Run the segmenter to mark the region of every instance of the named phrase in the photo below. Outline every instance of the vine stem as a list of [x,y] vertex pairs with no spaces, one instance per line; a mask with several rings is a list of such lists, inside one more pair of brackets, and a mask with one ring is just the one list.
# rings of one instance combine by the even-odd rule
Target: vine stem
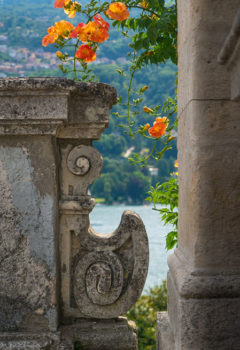
[[130,109],[130,98],[131,90],[133,79],[136,69],[136,66],[132,71],[131,73],[128,89],[127,107],[127,111],[128,123],[130,132],[130,136],[133,136],[131,126]]
[[144,9],[144,8],[140,6],[134,5],[131,6],[131,5],[126,6],[129,8],[134,8],[143,10],[143,11],[151,13],[153,15],[154,15],[159,18],[161,17],[159,14],[153,11],[148,9]]
[[149,155],[145,158],[145,161],[149,159],[153,154],[156,148],[157,144],[157,139],[156,139],[153,146],[151,151]]
[[159,140],[156,139],[153,146],[151,151],[148,155],[148,156],[141,159],[142,160],[134,161],[136,163],[140,163],[144,162],[144,164],[146,163],[148,159],[152,156],[156,148],[157,144],[157,141]]
[[74,62],[74,70],[73,68],[74,74],[74,80],[77,80],[77,76],[76,63],[76,52],[78,47],[79,39],[78,39],[75,45],[74,54],[74,60],[73,58]]

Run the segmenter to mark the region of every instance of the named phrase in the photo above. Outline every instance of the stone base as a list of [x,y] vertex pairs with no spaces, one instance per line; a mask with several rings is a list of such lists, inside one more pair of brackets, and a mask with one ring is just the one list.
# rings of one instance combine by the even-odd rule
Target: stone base
[[0,334],[0,350],[68,350],[68,348],[61,346],[61,340],[60,333],[37,333],[39,334],[29,333],[12,332],[10,333],[4,333]]
[[161,312],[157,313],[157,350],[172,350],[175,348],[173,335],[171,330],[169,322],[168,313],[166,312]]
[[32,333],[9,332],[0,334],[0,350],[73,350],[79,346],[79,349],[90,350],[138,350],[137,339],[137,335],[135,323],[124,318],[119,318],[112,320],[95,320],[97,321],[83,319],[72,325],[62,326],[59,331],[55,333],[40,333],[36,334]]
[[[236,271],[220,272],[196,269],[183,259],[179,251],[175,250],[175,253],[169,256],[168,261],[170,270],[168,274],[168,316],[164,317],[167,325],[169,316],[169,324],[166,328],[171,329],[174,336],[174,345],[172,349],[183,350],[240,350],[240,334],[239,330],[240,318],[240,275]],[[164,339],[165,328],[160,326],[160,340]],[[166,350],[168,347],[160,347],[161,350]]]
[[80,346],[80,349],[89,350],[138,350],[137,341],[137,335],[136,326],[134,322],[130,321],[122,317],[118,317],[120,318],[109,320],[88,320],[84,319],[73,325],[69,326],[64,326],[61,330],[63,339],[67,340],[74,340],[74,342],[78,342]]

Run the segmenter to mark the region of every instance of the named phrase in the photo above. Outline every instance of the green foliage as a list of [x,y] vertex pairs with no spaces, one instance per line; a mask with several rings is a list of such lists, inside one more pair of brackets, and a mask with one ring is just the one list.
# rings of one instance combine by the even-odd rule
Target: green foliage
[[[177,245],[178,229],[177,231],[178,219],[178,178],[171,178],[166,182],[161,184],[157,183],[155,187],[151,187],[149,193],[149,197],[146,199],[154,204],[154,209],[158,211],[161,215],[161,219],[165,224],[169,224],[173,225],[174,229],[167,234],[166,241],[166,247],[168,251]],[[157,208],[158,204],[165,206],[163,207]]]
[[98,149],[103,156],[108,156],[110,153],[112,157],[118,157],[126,150],[127,144],[125,139],[122,135],[110,134],[104,134],[98,143]]
[[74,350],[83,350],[83,349],[79,341],[76,341],[74,345]]
[[146,192],[149,187],[149,182],[150,184],[149,178],[147,177],[142,173],[138,171],[133,171],[135,172],[132,172],[128,179],[128,181],[126,185],[127,194],[131,199],[133,203],[140,204],[144,201]]
[[104,166],[102,174],[100,178],[96,180],[90,188],[91,193],[95,197],[105,198],[107,204],[110,204],[114,202],[122,202],[132,204],[142,204],[145,198],[145,193],[148,191],[151,179],[147,170],[142,170],[135,166],[131,166],[128,161],[129,160],[123,158],[121,161],[113,159],[105,158],[104,161]]
[[138,340],[139,350],[156,350],[156,315],[158,311],[167,311],[167,290],[166,281],[164,281],[160,286],[156,286],[148,291],[147,295],[142,295],[136,303],[128,313],[127,316],[130,319],[136,322],[137,327],[138,331]]
[[[152,64],[158,64],[162,62],[165,62],[169,59],[176,64],[177,60],[176,53],[176,30],[177,26],[176,9],[176,4],[167,4],[164,0],[158,1],[151,0],[145,2],[149,6],[142,10],[137,18],[132,18],[126,21],[125,25],[128,29],[132,29],[137,33],[132,36],[132,43],[130,46],[136,51],[140,52],[139,60],[141,65]],[[127,1],[127,7],[136,7],[140,8],[139,2],[133,1]]]
[[161,161],[156,163],[158,170],[158,175],[154,181],[155,181],[153,185],[154,186],[158,183],[162,183],[168,181],[169,177],[169,175],[173,170],[173,165],[175,161],[176,157],[175,150],[173,150],[173,155],[172,157],[170,151],[166,152],[162,158],[161,157]]
[[[138,153],[134,153],[133,156],[128,159],[135,164],[139,164],[142,166],[146,166],[151,158],[158,162],[163,156],[166,152],[172,149],[174,141],[174,138],[171,133],[174,128],[175,124],[175,120],[173,120],[171,126],[171,118],[175,112],[175,101],[171,100],[171,109],[168,104],[166,109],[166,101],[162,107],[159,105],[152,109],[151,114],[157,118],[161,118],[166,117],[169,122],[170,120],[170,125],[168,126],[165,134],[159,137],[154,137],[147,134],[145,129],[143,125],[140,125],[139,130],[138,128],[138,133],[142,135],[144,138],[149,139],[153,142],[153,146],[148,154],[142,155]],[[160,108],[161,107],[161,111]]]

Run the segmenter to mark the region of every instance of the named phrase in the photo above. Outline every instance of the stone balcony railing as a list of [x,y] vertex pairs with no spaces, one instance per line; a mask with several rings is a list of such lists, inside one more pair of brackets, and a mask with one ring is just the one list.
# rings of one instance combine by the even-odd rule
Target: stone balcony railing
[[113,233],[102,235],[94,231],[89,222],[89,214],[94,207],[94,201],[88,194],[88,186],[100,175],[103,163],[102,157],[92,145],[92,141],[100,138],[101,134],[108,125],[109,110],[116,101],[116,92],[114,88],[104,84],[77,83],[66,79],[53,78],[0,79],[0,264],[0,349],[8,350],[37,349],[65,350],[74,349],[74,344],[77,339],[84,350],[130,350],[137,349],[137,340],[135,326],[119,315],[124,315],[138,299],[143,288],[148,268],[148,241],[144,226],[138,215],[129,211],[124,212],[120,225]]

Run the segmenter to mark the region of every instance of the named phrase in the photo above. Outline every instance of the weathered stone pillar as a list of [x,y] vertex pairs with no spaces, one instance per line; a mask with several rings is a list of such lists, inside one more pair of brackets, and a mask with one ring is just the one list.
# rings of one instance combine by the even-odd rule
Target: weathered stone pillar
[[[178,150],[179,154],[179,246],[169,258],[168,293],[168,314],[159,314],[158,331],[158,350],[221,350],[240,349],[240,234],[239,230],[240,224],[240,103],[232,100],[237,98],[236,88],[231,91],[231,86],[238,85],[238,97],[239,95],[239,68],[231,76],[225,66],[219,64],[218,60],[225,62],[228,58],[225,51],[219,54],[231,28],[239,6],[239,0],[178,0],[179,48],[179,84],[178,88],[179,118]],[[231,55],[235,49],[234,45],[239,46],[239,25],[235,25],[235,29],[230,36],[234,37]],[[240,56],[235,61],[239,65]]]
[[0,282],[0,349],[9,350],[37,349],[52,350],[73,350],[76,340],[84,350],[135,350],[137,347],[136,328],[124,318],[117,316],[125,314],[138,298],[144,285],[148,263],[148,243],[144,226],[137,214],[128,211],[124,213],[118,229],[111,234],[101,235],[93,230],[89,222],[89,214],[94,206],[94,201],[88,194],[88,187],[100,174],[103,163],[101,155],[92,145],[92,141],[98,139],[108,124],[109,110],[116,100],[116,93],[113,87],[103,84],[76,83],[67,79],[53,78],[22,78],[18,79],[0,79]]

